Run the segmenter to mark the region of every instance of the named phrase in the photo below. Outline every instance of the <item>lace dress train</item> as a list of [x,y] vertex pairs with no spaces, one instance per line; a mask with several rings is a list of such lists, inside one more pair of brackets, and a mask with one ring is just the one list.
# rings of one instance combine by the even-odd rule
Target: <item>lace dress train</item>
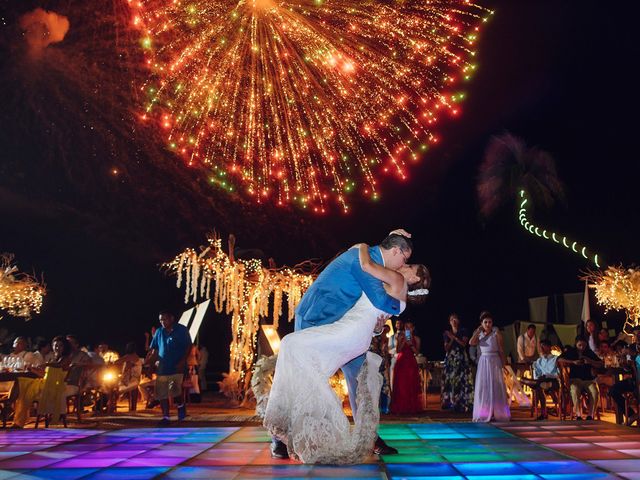
[[348,464],[360,462],[373,451],[379,419],[379,402],[382,380],[379,370],[382,358],[372,352],[367,352],[365,361],[359,373],[356,400],[356,413],[353,427],[343,411],[341,402],[329,384],[330,377],[344,364],[368,350],[371,339],[371,335],[379,312],[364,294],[353,308],[340,320],[332,324],[309,328],[288,335],[283,339],[278,356],[274,378],[265,414],[264,425],[271,434],[286,443],[291,456],[307,463]]

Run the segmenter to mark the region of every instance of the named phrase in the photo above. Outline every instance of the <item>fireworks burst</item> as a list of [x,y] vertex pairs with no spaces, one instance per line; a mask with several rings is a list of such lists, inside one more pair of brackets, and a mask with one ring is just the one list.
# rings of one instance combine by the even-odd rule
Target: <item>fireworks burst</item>
[[147,98],[142,118],[165,131],[168,148],[180,155],[188,165],[205,166],[211,181],[229,191],[242,189],[259,202],[270,200],[280,205],[294,203],[322,214],[334,200],[347,212],[351,194],[359,194],[377,201],[380,187],[376,174],[385,173],[406,180],[408,167],[438,140],[432,129],[440,116],[457,115],[465,94],[456,89],[458,82],[468,80],[476,67],[472,61],[480,25],[492,13],[466,0],[289,0],[130,0],[133,24],[142,32],[141,42],[150,76],[141,87]]

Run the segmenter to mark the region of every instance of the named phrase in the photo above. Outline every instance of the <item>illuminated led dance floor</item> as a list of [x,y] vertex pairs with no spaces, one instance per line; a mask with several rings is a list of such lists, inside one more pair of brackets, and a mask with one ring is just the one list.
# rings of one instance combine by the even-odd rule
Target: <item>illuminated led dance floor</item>
[[429,478],[439,480],[468,479],[516,479],[581,480],[615,478],[640,479],[640,434],[636,430],[603,423],[515,422],[496,426],[468,423],[385,424],[380,427],[381,436],[400,450],[400,454],[381,458],[373,456],[364,464],[340,467],[302,465],[292,461],[275,460],[270,457],[268,436],[262,427],[182,428],[102,430],[46,429],[14,431],[0,430],[0,479],[142,479],[157,478],[202,479],[329,478],[390,479],[416,480]]

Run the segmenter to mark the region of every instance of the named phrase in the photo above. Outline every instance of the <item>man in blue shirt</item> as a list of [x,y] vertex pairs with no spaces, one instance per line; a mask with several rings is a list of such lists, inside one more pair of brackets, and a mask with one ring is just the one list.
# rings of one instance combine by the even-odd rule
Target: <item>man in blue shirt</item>
[[166,312],[160,312],[159,319],[162,327],[157,330],[150,345],[150,349],[145,360],[145,364],[152,364],[158,362],[157,376],[155,386],[156,399],[160,401],[163,417],[159,425],[164,426],[170,424],[169,407],[169,398],[173,397],[178,410],[178,420],[183,420],[186,416],[186,409],[182,394],[182,386],[186,359],[192,343],[188,329],[175,321],[173,314]]
[[541,414],[536,420],[543,420],[548,418],[546,403],[546,394],[549,393],[554,398],[559,389],[558,376],[559,373],[557,363],[557,357],[551,353],[551,343],[545,339],[539,342],[539,346],[541,355],[533,364],[533,375],[535,382],[535,386],[531,387],[535,389],[537,398],[541,406]]

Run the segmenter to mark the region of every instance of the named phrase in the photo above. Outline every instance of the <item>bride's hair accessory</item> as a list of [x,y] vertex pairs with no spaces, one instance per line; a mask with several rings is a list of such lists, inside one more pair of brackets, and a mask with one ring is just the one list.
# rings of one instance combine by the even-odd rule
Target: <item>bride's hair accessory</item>
[[427,295],[429,294],[429,290],[425,288],[421,288],[423,289],[419,289],[413,290],[408,292],[407,295],[412,296]]

